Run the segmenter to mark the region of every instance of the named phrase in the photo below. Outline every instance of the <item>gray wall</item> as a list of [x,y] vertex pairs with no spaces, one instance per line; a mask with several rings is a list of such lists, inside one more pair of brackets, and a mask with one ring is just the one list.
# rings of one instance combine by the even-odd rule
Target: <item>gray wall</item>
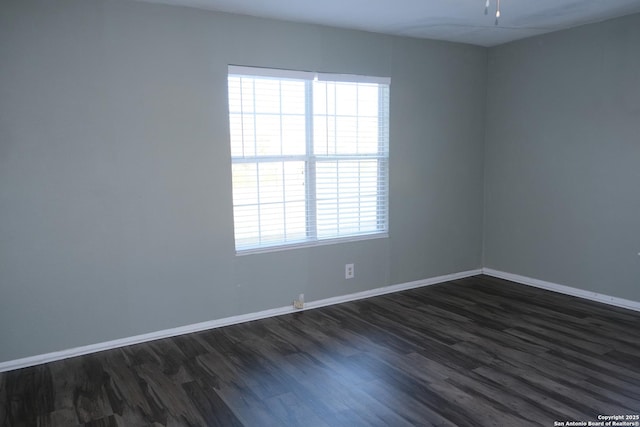
[[517,42],[489,49],[486,136],[486,157],[484,266],[640,302],[640,117],[640,14]]
[[[4,0],[0,12],[0,362],[8,360],[286,305],[301,291],[314,300],[481,267],[484,110],[487,50],[465,45],[400,38],[314,26],[293,24],[136,2],[81,0]],[[227,64],[236,64],[391,76],[391,163],[390,238],[241,257],[234,254],[226,97]],[[344,263],[355,262],[356,279],[344,281]]]

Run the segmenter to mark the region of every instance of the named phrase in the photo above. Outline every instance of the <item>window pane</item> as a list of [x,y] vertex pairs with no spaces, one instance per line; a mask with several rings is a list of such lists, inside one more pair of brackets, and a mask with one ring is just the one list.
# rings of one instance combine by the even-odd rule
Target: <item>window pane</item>
[[229,76],[228,80],[229,108],[230,113],[238,113],[242,111],[242,102],[240,89],[241,85],[241,78],[237,77]]
[[284,196],[285,202],[284,206],[285,214],[285,223],[286,241],[298,241],[306,239],[307,235],[307,230],[306,223],[307,219],[306,204],[305,171],[305,162],[299,161],[294,162],[284,162],[284,183],[285,187]]
[[359,117],[357,126],[358,128],[358,154],[377,154],[379,150],[379,121],[377,117]]
[[284,162],[284,175],[285,195],[285,199],[287,202],[304,201],[306,196],[305,179],[305,162],[301,161]]
[[274,240],[284,240],[284,207],[282,203],[274,203],[276,204],[268,203],[262,203],[260,206],[260,218],[261,240],[265,241]]
[[304,114],[305,110],[305,82],[292,80],[281,80],[282,108],[282,114]]
[[252,205],[248,206],[234,206],[234,223],[236,247],[256,246],[260,243],[259,222],[259,205]]
[[282,116],[282,154],[287,155],[304,155],[306,150],[306,138],[305,115],[291,115],[289,116]]
[[260,156],[275,155],[281,155],[281,123],[280,116],[276,115],[261,115],[255,115],[256,130],[255,128],[256,140],[256,155]]
[[256,113],[271,113],[280,114],[280,83],[278,80],[266,79],[254,79],[255,97],[255,109]]
[[362,118],[363,117],[378,118],[379,108],[379,101],[378,97],[379,89],[378,85],[370,84],[358,84],[358,116]]
[[258,185],[257,164],[253,163],[232,164],[233,192],[233,200],[235,206],[241,206],[259,203],[258,194]]
[[233,157],[255,156],[256,143],[255,136],[255,127],[254,116],[252,115],[230,114],[230,127],[231,153]]
[[241,108],[243,112],[253,112],[255,107],[254,94],[254,79],[248,78],[241,78],[240,92],[239,97],[241,101]]
[[[321,104],[319,110],[314,110],[314,153],[318,155],[349,154],[378,154],[380,150],[380,140],[381,136],[380,121],[378,115],[379,109],[377,104],[372,106],[365,106],[365,102],[361,102],[358,97],[361,92],[367,95],[367,102],[378,101],[378,88],[370,85],[338,84],[332,86],[337,90],[338,98],[336,114],[330,114]],[[360,106],[369,114],[374,114],[373,116],[363,115],[359,113]],[[319,83],[318,87],[327,87],[327,84]],[[357,102],[352,103],[350,97],[354,97]]]
[[339,154],[358,154],[358,121],[357,117],[336,117],[336,152]]
[[360,160],[356,161],[326,161],[320,162],[316,165],[318,238],[324,238],[378,231],[379,222],[380,199],[378,193],[383,177],[378,174],[379,168],[378,160]]
[[240,114],[230,113],[230,131],[231,153],[232,157],[243,157],[243,141],[242,122],[242,118]]
[[314,133],[314,153],[318,155],[331,155],[336,154],[336,120],[335,116],[319,115],[314,115],[314,121],[313,125]]
[[284,201],[284,188],[283,165],[281,162],[265,162],[259,164],[259,169],[260,203],[272,203]]
[[313,82],[313,109],[314,113],[319,114],[327,114],[327,89],[326,82]]
[[306,239],[307,235],[306,224],[306,202],[304,201],[291,202],[285,203],[285,215],[286,233],[287,241],[298,241]]
[[357,84],[353,83],[335,83],[336,99],[336,115],[349,116],[358,116],[358,95]]

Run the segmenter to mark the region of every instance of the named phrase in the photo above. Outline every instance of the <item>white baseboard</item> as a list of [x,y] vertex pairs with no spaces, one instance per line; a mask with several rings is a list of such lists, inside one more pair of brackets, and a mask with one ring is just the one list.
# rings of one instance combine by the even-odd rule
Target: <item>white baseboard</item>
[[371,297],[422,287],[482,274],[482,269],[476,269],[463,272],[445,275],[416,281],[393,285],[341,296],[334,297],[310,302],[305,304],[305,309],[312,309]]
[[640,302],[625,299],[576,288],[519,275],[505,272],[488,268],[483,268],[482,273],[486,275],[495,277],[535,287],[582,298],[636,311],[640,311]]
[[93,353],[175,336],[217,328],[250,321],[292,313],[376,296],[440,283],[481,274],[483,270],[477,269],[435,277],[427,279],[383,287],[351,294],[314,301],[306,303],[304,309],[298,310],[288,306],[214,320],[154,332],[100,343],[83,346],[24,358],[4,362],[0,362],[0,372],[8,371]]

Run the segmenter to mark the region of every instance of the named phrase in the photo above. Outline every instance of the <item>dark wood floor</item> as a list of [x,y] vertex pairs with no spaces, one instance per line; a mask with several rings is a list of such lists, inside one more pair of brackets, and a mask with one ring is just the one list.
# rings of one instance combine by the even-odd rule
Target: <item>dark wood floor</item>
[[553,426],[555,421],[595,421],[598,415],[640,414],[640,313],[629,311],[483,276],[478,276],[439,285],[137,345],[0,374],[0,426],[206,426],[403,426],[407,425],[470,426]]

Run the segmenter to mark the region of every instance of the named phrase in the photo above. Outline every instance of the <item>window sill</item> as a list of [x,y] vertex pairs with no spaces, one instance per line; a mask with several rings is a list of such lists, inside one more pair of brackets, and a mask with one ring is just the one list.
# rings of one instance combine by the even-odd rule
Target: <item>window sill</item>
[[275,252],[279,252],[311,247],[322,246],[361,241],[388,238],[389,236],[388,232],[383,233],[379,233],[330,239],[313,241],[308,241],[283,245],[277,245],[252,249],[244,249],[236,252],[236,256],[243,256]]

